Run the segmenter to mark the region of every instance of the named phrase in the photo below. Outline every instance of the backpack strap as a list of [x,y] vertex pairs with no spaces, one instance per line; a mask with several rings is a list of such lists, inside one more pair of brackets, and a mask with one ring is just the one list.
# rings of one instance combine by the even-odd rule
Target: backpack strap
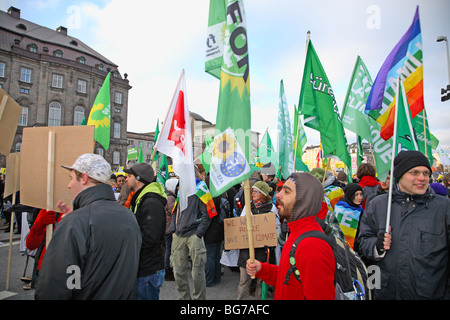
[[302,234],[296,239],[291,248],[289,254],[289,259],[290,267],[287,272],[285,279],[284,284],[288,285],[288,284],[291,274],[293,274],[296,279],[301,282],[300,273],[296,266],[295,255],[298,245],[302,240],[308,237],[312,237],[321,239],[325,241],[332,247],[332,246],[327,236],[324,232],[317,230],[312,230],[306,232]]

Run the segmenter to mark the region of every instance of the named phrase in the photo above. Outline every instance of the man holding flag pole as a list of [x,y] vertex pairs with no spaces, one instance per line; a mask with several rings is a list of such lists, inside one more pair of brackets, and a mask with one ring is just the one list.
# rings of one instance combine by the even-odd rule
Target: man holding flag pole
[[450,200],[446,197],[437,196],[429,186],[431,167],[427,157],[419,151],[415,135],[411,123],[411,114],[402,81],[397,77],[396,86],[393,131],[393,155],[391,165],[391,179],[388,193],[376,197],[370,202],[361,220],[359,237],[361,253],[366,257],[376,261],[381,273],[381,284],[375,289],[375,299],[397,300],[402,299],[414,300],[423,299],[450,299],[449,274],[449,256],[448,244],[450,240]]

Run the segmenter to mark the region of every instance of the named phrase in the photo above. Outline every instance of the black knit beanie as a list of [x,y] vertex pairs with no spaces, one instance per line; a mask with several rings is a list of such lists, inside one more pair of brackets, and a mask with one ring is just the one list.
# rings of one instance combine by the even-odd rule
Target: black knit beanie
[[397,183],[403,175],[408,171],[413,168],[419,166],[425,166],[430,170],[430,174],[432,172],[431,167],[429,161],[424,154],[419,151],[405,150],[407,151],[402,151],[395,157],[394,162],[394,170],[393,175]]

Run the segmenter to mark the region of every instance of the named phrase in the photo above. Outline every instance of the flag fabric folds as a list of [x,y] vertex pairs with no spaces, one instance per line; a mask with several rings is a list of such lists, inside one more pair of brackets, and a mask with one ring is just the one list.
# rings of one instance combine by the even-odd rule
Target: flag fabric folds
[[281,80],[280,83],[279,99],[278,118],[278,147],[279,161],[278,163],[281,168],[281,177],[285,179],[293,172],[293,152],[292,133],[287,102],[285,93],[284,88],[283,80]]
[[[307,43],[307,51],[299,103],[299,110],[304,116],[304,125],[319,131],[323,150],[323,157],[327,158],[331,157],[340,159],[347,167],[347,172],[351,166],[351,160],[348,149],[347,141],[334,94],[329,81],[311,41]],[[346,176],[350,176],[349,171]]]
[[95,99],[87,121],[87,125],[95,125],[94,138],[98,143],[102,145],[105,150],[108,150],[110,143],[110,81],[110,77],[111,73],[108,73],[100,90]]
[[294,116],[293,141],[294,163],[294,170],[298,171],[302,171],[309,172],[309,169],[302,159],[303,151],[303,147],[306,145],[307,141],[306,133],[303,126],[302,122],[300,118],[298,109],[294,104]]
[[365,105],[373,83],[372,79],[362,59],[358,56],[356,60],[344,103],[341,119],[344,127],[356,134],[358,147],[357,162],[358,167],[363,157],[363,152],[361,144],[362,140],[366,140],[372,146],[377,170],[378,178],[384,181],[388,174],[391,166],[392,144],[392,138],[386,141],[380,137],[381,124],[365,114]]
[[278,153],[275,149],[272,143],[268,130],[267,130],[262,138],[256,154],[257,158],[257,163],[261,163],[261,168],[264,164],[271,163],[277,168],[278,166]]
[[385,60],[374,82],[366,104],[365,113],[373,118],[382,125],[381,137],[387,141],[393,134],[393,128],[394,118],[391,112],[394,105],[394,98],[396,90],[395,84],[397,77],[400,77],[404,84],[406,94],[413,118],[424,109],[423,86],[423,63],[422,42],[419,15],[419,9],[417,6],[412,24]]
[[251,171],[249,163],[251,151],[251,129],[250,90],[247,36],[245,14],[242,0],[237,1],[229,0],[226,3],[226,21],[223,54],[220,76],[220,88],[215,132],[210,167],[210,192],[213,197],[218,196],[232,186],[249,178]]
[[196,194],[202,202],[206,205],[207,211],[209,217],[212,218],[217,215],[217,213],[213,199],[209,190],[205,182],[198,179],[197,178],[198,181],[196,187]]
[[226,21],[226,13],[225,0],[210,0],[208,26],[206,44],[205,71],[217,78],[220,79],[220,74],[222,63]]
[[185,75],[183,70],[181,74],[171,103],[162,128],[159,134],[155,147],[160,153],[172,158],[173,163],[172,167],[174,172],[179,176],[179,195],[180,213],[187,207],[187,198],[196,193],[196,185],[193,160],[193,154],[190,117],[186,93]]

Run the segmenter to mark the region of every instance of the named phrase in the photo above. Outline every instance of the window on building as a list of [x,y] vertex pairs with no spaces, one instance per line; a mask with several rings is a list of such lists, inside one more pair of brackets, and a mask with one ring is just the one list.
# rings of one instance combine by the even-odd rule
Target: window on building
[[104,157],[104,149],[99,147],[98,149],[97,147],[95,153],[103,157]]
[[37,44],[32,44],[28,46],[28,49],[30,52],[37,53],[37,49],[38,49],[36,45]]
[[22,143],[21,142],[17,142],[15,146],[15,151],[16,153],[21,152],[21,147]]
[[0,77],[3,78],[5,77],[5,63],[0,63]]
[[60,126],[61,124],[61,109],[62,111],[61,105],[57,102],[51,102],[49,106],[48,126]]
[[81,64],[86,64],[86,58],[82,56],[77,58],[77,62],[79,62]]
[[119,165],[120,163],[120,152],[118,151],[114,151],[113,154],[113,165]]
[[63,53],[62,51],[58,49],[59,50],[55,50],[53,53],[55,57],[61,58],[63,57]]
[[29,94],[29,89],[25,88],[20,88],[20,93],[25,94]]
[[63,75],[53,74],[52,85],[55,88],[62,88],[63,86]]
[[78,80],[77,91],[78,92],[82,93],[86,93],[87,92],[86,87],[87,89],[87,82],[84,80]]
[[22,109],[18,124],[18,126],[27,126],[28,118],[28,107],[22,107]]
[[121,124],[117,122],[114,122],[114,128],[113,137],[116,138],[120,138],[121,130]]
[[25,82],[30,83],[31,81],[31,69],[30,69],[23,67],[21,69],[21,76],[20,80],[23,82]]
[[74,125],[81,125],[82,121],[84,120],[85,114],[85,109],[81,106],[76,106],[74,110]]
[[122,104],[122,96],[123,96],[121,92],[115,92],[114,98],[114,102],[117,104]]

